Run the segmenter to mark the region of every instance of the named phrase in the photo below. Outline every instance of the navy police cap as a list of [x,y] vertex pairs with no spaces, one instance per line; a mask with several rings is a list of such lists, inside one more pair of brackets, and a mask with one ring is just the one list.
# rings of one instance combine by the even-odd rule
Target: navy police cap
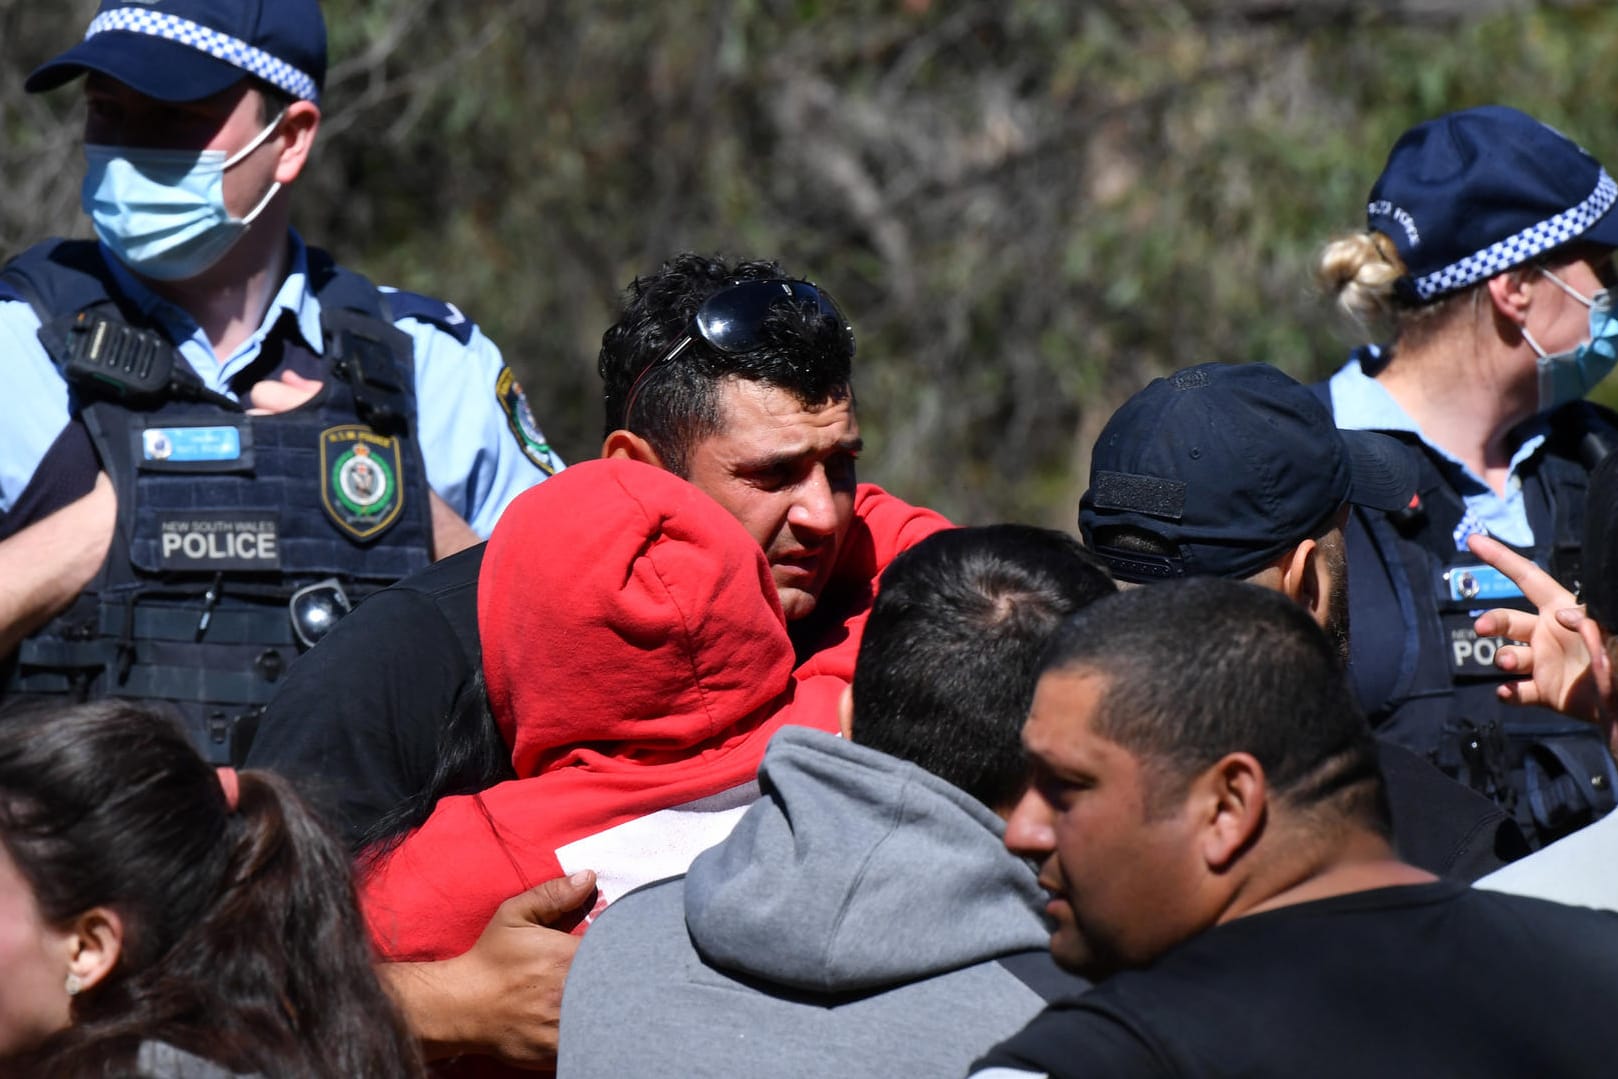
[[[1091,485],[1081,499],[1080,524],[1086,543],[1121,580],[1140,582],[1189,576],[1249,577],[1299,542],[1322,531],[1346,502],[1392,512],[1407,508],[1416,491],[1416,472],[1408,450],[1392,437],[1372,432],[1338,430],[1327,408],[1312,391],[1270,365],[1208,363],[1154,381],[1122,405],[1104,427],[1092,454]],[[1105,530],[1120,526],[1144,533],[1174,553],[1157,556],[1108,545]]]
[[1618,198],[1618,186],[1593,157],[1561,133],[1517,110],[1501,106],[1482,106],[1446,115],[1411,128],[1394,144],[1383,172],[1370,193],[1367,227],[1390,237],[1409,273],[1396,286],[1407,299],[1423,303],[1482,281],[1575,240],[1618,248],[1618,215],[1610,212]]
[[217,94],[250,74],[294,98],[318,102],[326,73],[326,31],[318,0],[103,0],[81,43],[36,69],[25,82],[27,92],[51,90],[91,70],[104,74],[151,98],[172,102],[194,101]]

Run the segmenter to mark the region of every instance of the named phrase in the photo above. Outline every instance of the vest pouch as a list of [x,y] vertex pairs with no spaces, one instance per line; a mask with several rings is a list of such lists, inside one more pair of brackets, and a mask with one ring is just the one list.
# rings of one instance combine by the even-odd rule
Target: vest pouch
[[1512,815],[1536,849],[1593,823],[1618,806],[1618,768],[1604,739],[1594,727],[1574,720],[1517,719],[1479,723],[1464,718],[1447,723],[1435,763],[1449,775],[1496,802]]
[[1618,768],[1600,731],[1589,725],[1570,720],[1566,725],[1513,722],[1504,724],[1508,748],[1515,760],[1514,777],[1520,776],[1521,795],[1517,815],[1526,832],[1531,827],[1540,846],[1592,824],[1613,810],[1618,801]]
[[1497,721],[1490,720],[1481,723],[1465,718],[1448,720],[1443,727],[1441,742],[1432,760],[1441,771],[1494,801],[1508,812],[1515,812],[1517,792],[1510,782],[1510,752],[1505,732]]

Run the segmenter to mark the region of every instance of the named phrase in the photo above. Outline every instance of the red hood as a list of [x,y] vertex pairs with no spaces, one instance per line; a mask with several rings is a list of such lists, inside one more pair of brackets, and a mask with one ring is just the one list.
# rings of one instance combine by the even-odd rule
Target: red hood
[[506,510],[487,547],[478,586],[479,624],[489,701],[520,778],[580,763],[630,768],[676,757],[689,760],[693,747],[719,748],[782,702],[793,664],[793,652],[764,552],[739,523],[703,492],[664,470],[625,460],[596,460],[573,466],[520,496]]
[[601,904],[633,887],[682,870],[740,814],[708,803],[745,800],[769,735],[788,722],[835,730],[837,701],[850,679],[876,573],[897,552],[948,522],[863,485],[856,499],[855,538],[840,561],[847,604],[829,612],[832,627],[823,648],[794,672],[792,648],[764,555],[740,524],[698,489],[661,470],[619,459],[575,465],[521,496],[506,510],[488,545],[479,582],[479,622],[489,700],[521,778],[478,794],[444,798],[426,823],[370,867],[361,883],[364,911],[380,954],[395,960],[443,959],[470,948],[500,903],[528,887],[583,867],[597,870]]

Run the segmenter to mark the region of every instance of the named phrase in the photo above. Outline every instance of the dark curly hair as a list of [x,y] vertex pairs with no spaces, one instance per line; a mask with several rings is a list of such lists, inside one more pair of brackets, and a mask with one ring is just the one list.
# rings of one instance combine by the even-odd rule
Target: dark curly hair
[[[762,346],[739,355],[721,352],[697,337],[671,362],[658,362],[690,329],[699,307],[711,296],[730,285],[749,281],[791,277],[774,261],[748,260],[730,264],[719,258],[685,252],[664,263],[655,274],[637,278],[626,291],[622,316],[604,333],[597,366],[604,388],[605,434],[624,427],[646,439],[669,471],[685,476],[689,449],[698,441],[720,431],[718,384],[731,378],[760,382],[788,391],[807,407],[851,398],[852,337],[840,320],[796,304],[776,304],[765,324]],[[625,415],[627,400],[638,380],[632,415]]]

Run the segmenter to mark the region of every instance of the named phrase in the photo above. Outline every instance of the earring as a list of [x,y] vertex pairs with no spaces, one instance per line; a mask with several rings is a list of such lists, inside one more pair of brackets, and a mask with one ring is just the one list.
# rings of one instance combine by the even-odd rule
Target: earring
[[82,983],[80,977],[75,973],[70,973],[66,976],[65,987],[65,991],[70,997],[75,996],[82,990]]

